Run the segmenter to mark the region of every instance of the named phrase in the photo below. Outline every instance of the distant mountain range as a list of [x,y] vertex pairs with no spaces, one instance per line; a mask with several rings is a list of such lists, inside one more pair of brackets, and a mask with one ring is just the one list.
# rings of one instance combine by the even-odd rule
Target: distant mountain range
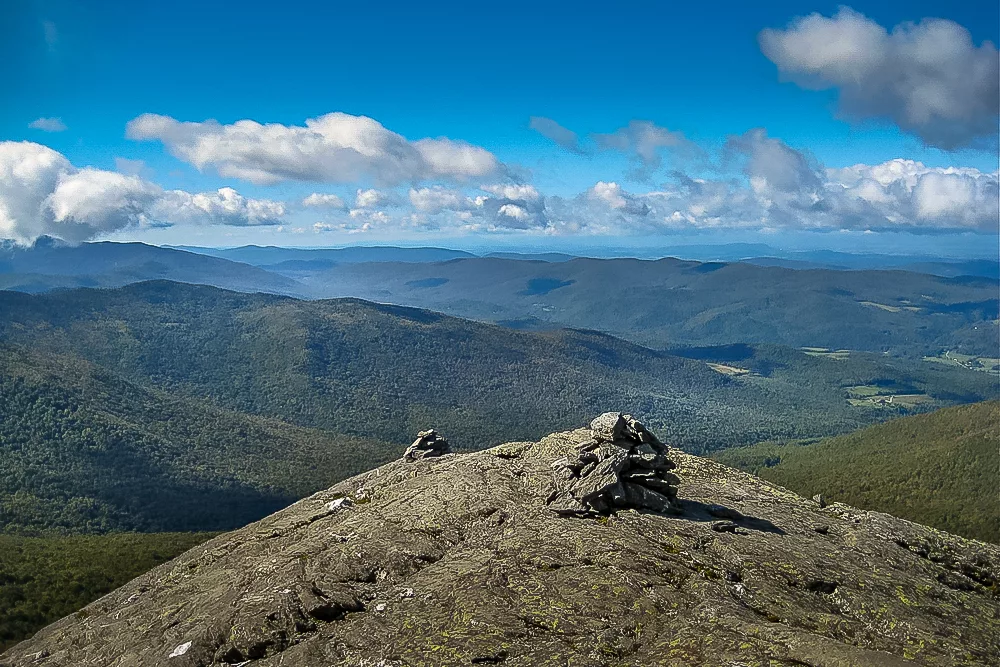
[[476,257],[440,263],[370,263],[338,265],[301,281],[314,296],[349,296],[428,308],[463,317],[532,329],[566,326],[599,330],[654,348],[737,343],[775,343],[797,347],[841,348],[917,356],[951,350],[995,357],[998,313],[997,280],[969,277],[951,279],[913,272],[802,270],[737,263],[703,263],[677,260],[595,259],[580,258],[557,263]]
[[430,247],[419,247],[411,248],[384,246],[368,247],[364,246],[322,249],[289,248],[270,246],[247,246],[225,249],[206,248],[187,246],[175,246],[176,249],[202,254],[258,266],[274,266],[293,261],[325,263],[329,265],[343,263],[380,262],[437,262],[460,258],[471,258],[477,256],[468,252]]
[[[654,348],[746,342],[861,350],[915,356],[948,352],[995,357],[996,322],[1000,313],[996,277],[965,275],[949,278],[919,272],[817,269],[804,260],[758,258],[740,262],[576,258],[556,253],[517,254],[500,252],[489,258],[440,248],[363,247],[315,250],[249,246],[222,250],[160,248],[141,244],[93,243],[74,247],[43,239],[32,248],[0,247],[0,288],[35,293],[80,286],[114,287],[152,279],[167,279],[247,292],[265,292],[306,298],[353,297],[425,308],[522,329],[546,329],[566,326],[603,331]],[[914,259],[813,252],[813,260],[861,266],[878,261],[912,267],[922,265]],[[994,262],[945,263],[950,273],[975,272],[992,275]],[[721,246],[721,253],[768,249]]]
[[201,254],[137,243],[98,242],[72,246],[56,240],[44,238],[31,247],[11,245],[0,247],[0,289],[28,292],[43,292],[60,288],[85,287],[115,287],[152,279],[163,279],[202,284],[243,291],[260,291],[278,293],[294,293],[300,288],[295,280],[257,267]]

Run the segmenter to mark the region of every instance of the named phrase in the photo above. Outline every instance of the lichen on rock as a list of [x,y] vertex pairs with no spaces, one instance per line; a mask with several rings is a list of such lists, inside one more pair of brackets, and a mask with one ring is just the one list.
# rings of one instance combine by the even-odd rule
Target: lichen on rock
[[594,419],[590,425],[591,438],[578,445],[575,452],[555,461],[552,466],[557,491],[549,498],[548,507],[557,513],[571,515],[606,514],[618,509],[629,508],[659,512],[668,512],[674,510],[679,479],[671,472],[676,466],[668,457],[667,447],[631,415],[610,411]]

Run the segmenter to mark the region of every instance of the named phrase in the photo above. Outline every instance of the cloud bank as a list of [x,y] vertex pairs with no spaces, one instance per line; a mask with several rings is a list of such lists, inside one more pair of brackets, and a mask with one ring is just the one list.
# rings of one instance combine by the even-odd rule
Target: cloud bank
[[315,192],[286,201],[248,197],[229,187],[198,193],[164,189],[141,175],[74,166],[60,153],[33,142],[0,142],[0,237],[27,243],[44,234],[78,242],[123,229],[178,225],[288,225],[291,230],[363,234],[404,232],[623,235],[669,234],[708,230],[908,231],[918,233],[965,232],[996,235],[1000,229],[1000,175],[971,168],[930,167],[913,160],[897,159],[876,165],[861,164],[829,169],[816,159],[758,128],[729,138],[712,162],[720,167],[694,175],[674,170],[662,184],[642,187],[646,181],[599,180],[584,191],[572,196],[549,195],[528,182],[502,181],[354,188],[349,192]]
[[501,173],[504,168],[493,154],[478,146],[446,138],[428,138],[411,141],[389,130],[372,118],[336,112],[305,121],[305,126],[266,124],[244,119],[226,126],[215,121],[181,122],[166,116],[145,113],[127,124],[127,137],[137,140],[159,140],[176,157],[202,170],[209,166],[225,177],[239,178],[257,184],[271,184],[283,181],[350,183],[369,180],[386,185],[438,180],[464,181],[489,177]]
[[157,226],[179,224],[207,224],[248,225],[276,224],[286,213],[285,204],[268,200],[247,198],[230,188],[194,194],[179,190],[166,190],[137,176],[85,167],[77,168],[58,152],[37,143],[0,141],[0,237],[27,244],[42,235],[52,235],[75,243],[132,226]]
[[890,32],[862,14],[845,7],[830,19],[817,13],[794,20],[786,30],[765,29],[758,35],[762,53],[776,64],[783,75],[804,87],[814,89],[835,88],[839,93],[840,109],[847,117],[887,119],[922,139],[925,144],[949,150],[972,146],[996,148],[1000,95],[1000,60],[996,46],[987,41],[976,47],[967,29],[949,20],[929,18],[917,23],[899,24]]

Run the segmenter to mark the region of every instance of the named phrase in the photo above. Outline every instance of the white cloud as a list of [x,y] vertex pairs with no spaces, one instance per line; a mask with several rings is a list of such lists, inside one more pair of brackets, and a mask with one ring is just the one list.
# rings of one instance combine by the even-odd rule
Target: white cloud
[[28,126],[29,128],[49,132],[62,132],[68,129],[64,122],[59,118],[54,118],[42,117],[31,122]]
[[613,210],[632,215],[645,216],[649,211],[648,205],[625,191],[617,183],[598,181],[587,194],[591,199],[605,203]]
[[211,193],[193,194],[178,190],[168,191],[138,176],[90,168],[77,168],[58,152],[35,142],[0,142],[0,237],[27,243],[43,235],[53,235],[72,242],[78,242],[131,226],[182,224],[186,223],[244,225],[273,224],[285,214],[284,204],[267,200],[246,198],[228,187]]
[[429,214],[436,214],[446,210],[453,211],[467,210],[474,207],[474,202],[457,190],[449,189],[438,186],[417,189],[411,188],[408,194],[409,202],[416,211]]
[[533,202],[541,200],[541,195],[535,187],[529,184],[493,184],[491,185],[481,185],[480,189],[507,200]]
[[527,221],[530,217],[529,212],[523,207],[516,204],[504,204],[498,208],[498,214],[504,216],[515,219],[520,222]]
[[394,194],[389,193],[375,189],[358,189],[356,193],[355,204],[355,208],[374,208],[379,206],[394,205],[398,202]]
[[876,166],[861,165],[827,171],[831,187],[840,186],[845,196],[866,201],[884,219],[898,226],[922,229],[968,229],[973,231],[997,233],[998,229],[998,202],[1000,198],[1000,179],[995,171],[991,174],[968,168],[930,168],[917,161],[896,159]]
[[870,19],[846,7],[830,19],[816,13],[797,19],[785,30],[766,29],[758,35],[762,51],[787,76],[804,87],[818,89],[835,88],[839,91],[841,110],[849,116],[860,118],[883,118],[891,120],[903,130],[918,135],[926,144],[946,149],[975,145],[996,146],[1000,99],[1000,61],[996,47],[988,41],[976,46],[965,28],[949,20],[929,18],[917,24],[903,23],[888,31]]
[[159,193],[158,188],[135,177],[92,169],[77,169],[61,154],[44,146],[30,142],[9,142],[0,142],[0,237],[27,243],[44,234],[52,234],[70,241],[81,241],[103,232],[112,231],[140,221],[144,210]]
[[302,199],[302,205],[306,207],[328,208],[339,209],[345,209],[345,204],[342,198],[334,194],[313,193]]
[[216,224],[237,226],[277,225],[286,213],[285,205],[281,202],[263,199],[248,198],[229,187],[212,192],[193,194],[178,190],[166,192],[149,210],[149,216],[155,220],[173,224]]
[[247,119],[226,126],[215,121],[183,122],[162,115],[146,114],[129,121],[126,134],[134,140],[160,140],[173,155],[201,169],[213,166],[222,176],[238,178],[261,184],[291,180],[321,182],[356,182],[370,179],[385,184],[445,179],[460,181],[500,173],[503,167],[490,152],[480,147],[447,138],[424,139],[411,141],[389,130],[373,119],[336,112],[306,120],[305,126],[265,125]]

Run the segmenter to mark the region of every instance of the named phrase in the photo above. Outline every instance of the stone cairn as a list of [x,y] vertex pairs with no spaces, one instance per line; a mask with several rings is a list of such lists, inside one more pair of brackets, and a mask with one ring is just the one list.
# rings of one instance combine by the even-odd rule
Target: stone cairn
[[561,514],[574,515],[607,514],[615,510],[628,508],[665,512],[675,509],[678,477],[670,472],[677,466],[667,457],[668,448],[631,415],[611,412],[598,417],[590,423],[591,438],[579,445],[575,454],[557,460],[552,466],[557,489],[550,499],[549,508]]
[[433,429],[418,432],[417,438],[408,448],[404,454],[403,459],[408,462],[412,462],[425,458],[436,457],[451,453],[451,449],[447,440]]

